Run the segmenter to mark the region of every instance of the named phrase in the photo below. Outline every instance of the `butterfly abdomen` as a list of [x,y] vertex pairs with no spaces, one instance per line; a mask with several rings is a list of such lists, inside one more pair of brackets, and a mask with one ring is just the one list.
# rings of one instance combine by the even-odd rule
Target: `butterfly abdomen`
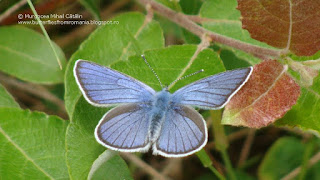
[[150,139],[155,140],[159,135],[160,128],[163,122],[165,114],[166,113],[170,103],[171,95],[168,91],[164,89],[156,94],[153,102],[151,114],[150,127]]

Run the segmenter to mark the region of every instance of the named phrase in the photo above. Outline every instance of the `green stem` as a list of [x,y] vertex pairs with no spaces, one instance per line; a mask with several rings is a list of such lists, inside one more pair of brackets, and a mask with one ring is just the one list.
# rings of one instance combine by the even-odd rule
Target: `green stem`
[[28,3],[31,9],[34,14],[36,19],[38,22],[41,29],[49,43],[53,51],[55,56],[56,56],[58,64],[59,64],[60,69],[62,69],[61,61],[60,60],[52,42],[43,25],[41,20],[40,20],[39,16],[36,11],[31,1],[32,0],[27,0]]
[[298,179],[301,180],[305,179],[306,174],[308,169],[308,163],[312,154],[313,153],[315,144],[313,140],[310,140],[307,144],[304,152],[303,159],[301,167],[301,169]]
[[226,150],[222,150],[224,151],[221,151],[222,157],[227,170],[227,172],[231,180],[235,180],[237,179],[235,174],[230,160]]
[[234,172],[233,168],[227,152],[227,149],[229,145],[228,142],[226,135],[225,136],[224,126],[221,124],[222,112],[221,110],[211,110],[210,113],[213,123],[213,127],[214,131],[215,142],[217,150],[219,150],[221,154],[229,176],[231,180],[235,180],[237,179]]
[[203,149],[196,153],[197,155],[204,167],[208,168],[221,180],[225,180],[225,177],[221,174],[220,173],[218,170],[213,167],[212,162],[210,158],[204,149]]

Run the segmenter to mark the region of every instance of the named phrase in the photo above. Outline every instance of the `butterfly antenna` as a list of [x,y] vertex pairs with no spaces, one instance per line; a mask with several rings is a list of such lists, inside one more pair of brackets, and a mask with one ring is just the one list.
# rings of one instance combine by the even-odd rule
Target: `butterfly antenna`
[[173,84],[180,80],[181,80],[194,75],[199,73],[204,72],[204,69],[202,69],[198,71],[190,74],[182,77],[178,79],[177,79],[171,83],[168,87],[169,87]]
[[156,77],[162,88],[164,87],[160,80],[160,79],[156,73],[147,61],[144,55],[141,55],[141,56],[145,62],[151,70]]

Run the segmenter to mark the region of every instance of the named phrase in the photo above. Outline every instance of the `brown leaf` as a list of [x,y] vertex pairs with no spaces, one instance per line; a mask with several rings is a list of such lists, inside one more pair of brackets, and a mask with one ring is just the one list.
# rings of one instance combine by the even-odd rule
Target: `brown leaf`
[[[290,50],[297,55],[302,56],[310,56],[316,53],[320,48],[320,1],[318,0],[265,0],[238,0],[238,9],[241,11],[243,28],[248,30],[250,33],[252,38],[266,43],[272,46],[280,48],[286,48],[287,46],[289,37],[291,36],[289,47]],[[292,15],[292,20],[290,20],[290,11]],[[290,31],[290,23],[292,27]]]
[[222,121],[223,124],[248,126],[249,127],[258,128],[266,126],[271,123],[280,118],[295,104],[300,94],[300,86],[290,77],[286,74],[287,66],[284,66],[275,60],[267,60],[255,66],[254,67],[251,77],[248,81],[230,101],[225,108]]

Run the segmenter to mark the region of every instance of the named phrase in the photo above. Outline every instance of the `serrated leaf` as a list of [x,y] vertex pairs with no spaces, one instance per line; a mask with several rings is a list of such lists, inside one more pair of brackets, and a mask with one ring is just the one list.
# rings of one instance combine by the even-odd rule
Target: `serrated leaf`
[[99,10],[100,0],[79,0],[79,1],[84,7],[90,11],[96,20],[101,20]]
[[[179,77],[204,69],[205,71],[201,73],[182,80],[175,84],[170,90],[172,92],[183,86],[203,77],[211,75],[225,70],[221,61],[216,53],[209,49],[202,50],[194,60],[192,57],[198,47],[194,45],[181,45],[179,46],[171,46],[167,48],[145,51],[145,57],[156,73],[157,73],[163,84],[169,84]],[[94,134],[94,130],[98,122],[107,111],[108,109],[104,108],[94,107],[87,102],[82,96],[76,104],[72,119],[67,131],[67,139],[66,143],[67,147],[67,161],[71,178],[82,179],[88,176],[92,163],[96,160],[96,158],[106,149],[95,141]],[[153,73],[144,62],[140,56],[131,56],[128,61],[120,61],[112,65],[111,68],[115,69],[141,81],[145,83],[156,90],[161,90],[159,83]]]
[[65,133],[68,122],[61,119],[55,116],[49,116],[43,113],[36,112],[32,112],[15,108],[0,108],[0,143],[1,147],[0,156],[0,175],[1,179],[67,179],[69,178],[65,161]]
[[282,1],[238,0],[238,9],[241,11],[243,28],[248,30],[253,38],[266,43],[272,46],[280,48],[286,48],[289,40],[289,50],[290,50],[297,55],[303,56],[309,56],[314,54],[320,50],[320,32],[319,28],[320,22],[320,15],[319,11],[320,5],[319,1],[310,1],[306,0],[298,1]]
[[[60,69],[56,58],[53,51],[45,37],[38,33],[30,29],[25,28],[16,26],[10,27],[0,27],[0,70],[11,75],[23,80],[36,83],[48,84],[59,83],[63,82],[64,71]],[[63,67],[64,67],[66,63],[64,55],[62,51],[58,46],[54,44],[56,50]]]
[[255,66],[251,76],[248,81],[230,101],[226,106],[223,114],[222,123],[232,125],[239,125],[256,128],[264,127],[282,117],[296,102],[300,94],[300,89],[299,85],[295,83],[295,81],[286,74],[287,66],[284,66],[275,60],[267,60]]
[[210,20],[203,22],[203,27],[211,31],[245,42],[263,47],[273,48],[266,44],[258,41],[251,38],[249,32],[246,30],[242,29],[241,25],[240,16],[240,12],[236,10],[237,2],[236,0],[207,0],[202,6],[200,10],[200,16],[204,18],[209,18]]
[[81,45],[79,49],[72,57],[68,64],[66,72],[66,83],[65,85],[66,89],[65,98],[66,108],[69,115],[71,117],[74,111],[75,105],[81,94],[79,88],[78,88],[73,75],[73,70],[74,64],[77,59],[84,59],[99,63],[102,65],[109,65],[120,60],[127,60],[130,55],[141,55],[146,50],[164,47],[164,40],[161,28],[158,23],[152,21],[148,23],[145,23],[145,16],[139,13],[126,13],[111,19],[114,21],[118,21],[119,25],[106,25],[102,26],[92,33],[88,39]]
[[109,180],[120,179],[129,180],[133,179],[130,174],[130,172],[125,162],[117,153],[117,152],[109,150],[106,150],[95,160],[89,173],[88,180],[93,179],[100,179]]
[[11,94],[7,92],[5,88],[0,84],[0,107],[12,107],[19,108],[19,105],[14,99],[11,95]]
[[302,155],[304,152],[304,146],[298,139],[290,137],[282,137],[276,141],[268,151],[259,167],[258,174],[259,179],[264,180],[276,180],[280,179],[286,175],[290,172],[295,168],[302,164]]

